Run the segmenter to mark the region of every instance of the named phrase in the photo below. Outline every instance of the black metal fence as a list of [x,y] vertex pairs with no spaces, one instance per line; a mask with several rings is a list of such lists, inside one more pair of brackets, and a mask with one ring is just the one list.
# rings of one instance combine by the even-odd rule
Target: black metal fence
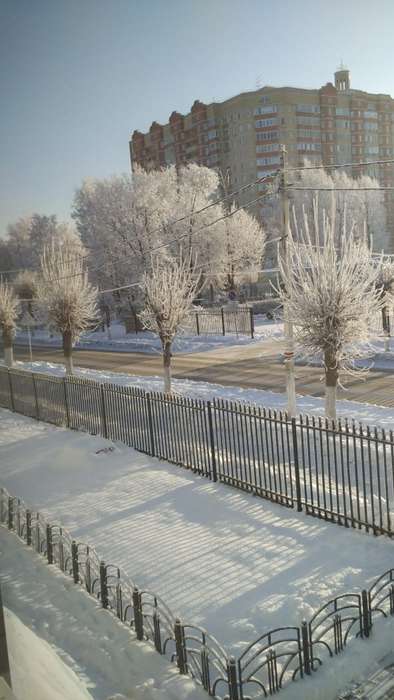
[[345,526],[392,536],[394,531],[394,432],[339,420],[335,423],[321,418],[301,416],[297,419],[289,419],[285,413],[250,405],[217,399],[212,402],[152,392],[74,377],[63,378],[1,367],[0,372],[0,405],[37,419],[121,441],[143,452],[188,468],[199,474],[317,517]]
[[208,309],[197,309],[190,312],[184,324],[184,328],[189,332],[199,335],[226,335],[230,334],[247,335],[254,337],[254,316],[252,307],[239,307],[235,308],[217,307]]
[[394,568],[390,569],[376,579],[370,587],[359,592],[342,594],[326,602],[308,621],[304,621],[298,626],[282,626],[265,633],[247,646],[237,659],[229,655],[217,640],[202,628],[179,619],[159,596],[149,590],[141,590],[118,566],[104,562],[90,545],[76,540],[60,524],[48,522],[41,514],[30,509],[20,500],[1,488],[0,493],[0,524],[14,532],[28,545],[80,585],[91,595],[100,600],[101,605],[134,631],[137,639],[150,641],[158,652],[177,664],[180,674],[188,674],[204,687],[210,696],[227,700],[252,700],[276,694],[290,682],[310,676],[328,659],[344,651],[349,641],[358,638],[365,640],[370,639],[372,626],[377,615],[388,617],[394,615]]

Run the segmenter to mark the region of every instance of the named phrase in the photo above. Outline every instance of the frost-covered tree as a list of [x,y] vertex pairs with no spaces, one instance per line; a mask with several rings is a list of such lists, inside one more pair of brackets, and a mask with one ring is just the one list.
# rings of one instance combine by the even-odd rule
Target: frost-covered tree
[[24,270],[17,275],[13,283],[14,290],[29,314],[32,318],[34,316],[33,307],[33,303],[37,296],[39,283],[38,276],[36,272],[28,270]]
[[16,222],[9,224],[5,241],[5,245],[7,249],[11,267],[28,269],[29,268],[38,268],[40,263],[40,257],[43,251],[44,247],[49,245],[52,240],[56,241],[73,240],[77,246],[80,244],[79,237],[73,228],[69,224],[58,222],[56,215],[48,215],[33,214],[32,216],[18,219]]
[[[305,211],[311,227],[314,221],[313,201],[318,197],[319,207],[320,225],[322,225],[323,213],[331,210],[331,202],[334,195],[335,207],[335,225],[337,234],[343,230],[345,214],[349,224],[355,224],[355,237],[364,235],[364,227],[366,226],[369,242],[372,243],[373,250],[379,253],[387,247],[388,239],[384,193],[380,189],[379,181],[374,177],[363,175],[359,177],[352,177],[348,170],[343,168],[324,170],[324,168],[308,169],[313,164],[306,159],[303,165],[307,168],[289,175],[290,185],[288,192],[298,220],[302,221]],[[273,198],[269,198],[262,204],[262,218],[264,228],[270,232],[270,237],[276,237],[282,230],[282,217],[280,200]]]
[[62,335],[66,372],[72,374],[73,370],[72,350],[73,344],[84,330],[90,327],[97,318],[97,289],[90,284],[87,271],[84,266],[83,248],[77,248],[73,242],[66,240],[63,244],[53,241],[50,245],[46,246],[41,257],[41,279],[38,289],[37,301],[40,312],[46,319],[50,327]]
[[19,300],[12,287],[6,282],[0,279],[0,326],[2,333],[2,337],[4,349],[4,356],[5,362],[8,367],[12,367],[13,363],[13,340],[15,332],[17,319],[19,311]]
[[354,226],[348,227],[345,216],[342,231],[336,234],[334,207],[329,218],[325,212],[320,213],[316,201],[313,206],[314,216],[313,229],[306,214],[303,225],[290,232],[287,241],[287,256],[281,258],[279,263],[283,286],[279,291],[282,301],[286,303],[289,315],[294,324],[296,340],[306,355],[322,357],[325,373],[326,395],[326,416],[331,419],[336,419],[336,394],[339,375],[342,370],[355,371],[355,359],[368,355],[363,344],[368,342],[371,328],[383,305],[381,295],[376,283],[378,273],[377,266],[372,264],[371,254],[364,240],[355,238]]
[[[236,291],[241,283],[248,277],[252,271],[261,270],[265,246],[265,234],[260,224],[254,217],[244,210],[239,210],[224,220],[223,225],[225,233],[220,257],[212,266],[211,274],[216,275],[223,289],[227,291]],[[234,210],[230,207],[230,213]]]
[[376,285],[381,297],[383,303],[381,312],[382,314],[382,327],[384,335],[385,351],[389,350],[390,337],[391,333],[390,322],[390,311],[392,311],[394,306],[394,262],[389,258],[383,258],[379,257],[377,261],[377,269],[378,269]]
[[145,328],[152,331],[158,335],[161,342],[163,357],[164,381],[164,391],[167,393],[171,392],[171,368],[172,346],[174,340],[191,307],[196,290],[198,280],[193,273],[190,259],[184,257],[179,259],[157,256],[152,262],[150,271],[145,272],[142,284],[142,288],[144,295],[145,307],[140,314],[140,318]]

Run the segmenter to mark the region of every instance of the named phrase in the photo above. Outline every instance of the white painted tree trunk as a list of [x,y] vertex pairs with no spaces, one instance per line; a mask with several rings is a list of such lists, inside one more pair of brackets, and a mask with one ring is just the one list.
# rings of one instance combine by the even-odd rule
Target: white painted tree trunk
[[109,325],[107,327],[107,338],[108,340],[112,340],[112,338],[111,329]]
[[390,337],[387,333],[384,338],[384,350],[385,352],[389,352],[390,348]]
[[12,345],[4,348],[4,353],[5,363],[8,368],[11,368],[13,365],[13,349]]
[[68,355],[70,356],[65,356],[65,360],[66,374],[73,374],[73,360],[72,355]]
[[336,419],[336,400],[337,386],[331,386],[326,384],[325,393],[325,414],[328,419],[335,421]]
[[286,344],[284,365],[285,363],[286,377],[287,407],[287,412],[290,417],[296,417],[296,405],[295,372],[294,357],[294,333],[293,324],[287,320],[286,320],[284,325]]

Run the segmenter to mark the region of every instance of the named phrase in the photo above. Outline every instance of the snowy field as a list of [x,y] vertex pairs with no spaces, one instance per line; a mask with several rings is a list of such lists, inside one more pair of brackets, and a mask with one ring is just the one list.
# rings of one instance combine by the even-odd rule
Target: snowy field
[[[93,544],[107,562],[119,565],[141,586],[158,593],[183,620],[204,626],[231,652],[238,653],[250,642],[271,628],[300,623],[334,595],[361,589],[394,564],[393,544],[387,537],[378,538],[321,521],[196,476],[186,470],[151,458],[119,444],[115,446],[101,438],[53,427],[1,410],[0,415],[0,483],[51,519],[62,522],[76,537]],[[103,452],[110,445],[114,451]]]
[[[206,400],[216,398],[251,403],[268,408],[285,411],[287,402],[286,394],[256,389],[247,389],[235,386],[225,386],[213,383],[183,379],[173,379],[172,384],[174,393],[193,398],[197,398]],[[394,407],[385,407],[353,401],[343,400],[337,400],[337,417],[352,419],[374,426],[392,429],[394,424]],[[141,388],[147,391],[163,391],[163,378],[159,376],[144,376],[118,373],[105,370],[97,370],[75,367],[75,375],[101,382],[106,382],[124,386],[133,386]],[[39,361],[35,362],[19,362],[15,362],[15,368],[51,374],[55,376],[65,376],[65,370],[64,365]],[[303,414],[324,416],[324,398],[297,395],[297,411]],[[0,359],[0,365],[5,364]]]
[[1,579],[12,684],[16,697],[25,700],[120,700],[127,697],[133,700],[204,700],[208,696],[188,678],[180,676],[176,669],[159,656],[149,644],[136,642],[128,629],[99,607],[96,602],[55,568],[47,566],[41,557],[21,543],[14,534],[0,527]]
[[[233,334],[225,335],[198,335],[181,334],[174,340],[173,351],[177,353],[190,353],[207,351],[222,347],[243,346],[254,344],[268,338],[283,338],[283,323],[266,320],[263,316],[255,316],[255,336],[253,340],[250,336]],[[159,339],[156,335],[148,331],[126,334],[124,324],[114,323],[111,327],[111,338],[109,339],[107,331],[96,331],[83,334],[76,347],[94,350],[105,350],[129,352],[140,352],[153,354],[161,352],[161,347]],[[57,334],[50,335],[49,330],[36,330],[32,339],[32,345],[48,345],[54,347],[61,347],[61,336]],[[17,332],[16,343],[28,344],[28,332],[22,329]]]

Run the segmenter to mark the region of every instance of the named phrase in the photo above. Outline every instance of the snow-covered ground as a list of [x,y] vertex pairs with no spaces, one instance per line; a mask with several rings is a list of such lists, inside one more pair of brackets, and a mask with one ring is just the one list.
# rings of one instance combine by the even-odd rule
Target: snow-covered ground
[[[285,411],[287,402],[286,394],[269,391],[232,386],[225,386],[208,382],[197,381],[185,379],[172,379],[174,392],[193,398],[207,399],[219,398],[256,404],[268,408]],[[337,411],[338,417],[353,419],[374,426],[392,429],[394,424],[394,407],[385,407],[353,401],[343,400],[337,400]],[[163,378],[158,376],[153,377],[118,373],[105,370],[97,370],[75,367],[75,375],[101,382],[113,383],[124,386],[136,386],[149,391],[163,391]],[[39,361],[31,362],[15,362],[15,368],[52,374],[56,376],[65,376],[65,371],[64,365]],[[324,398],[297,395],[297,409],[299,413],[324,416]]]
[[[255,336],[253,340],[250,336],[233,334],[225,335],[204,335],[198,336],[185,333],[178,335],[174,342],[173,348],[174,352],[190,353],[207,351],[222,347],[243,346],[257,343],[267,338],[281,338],[283,334],[283,323],[266,320],[263,316],[256,316],[255,325]],[[83,334],[76,346],[80,348],[129,352],[160,353],[161,349],[159,338],[154,334],[148,331],[126,334],[124,324],[114,323],[111,327],[111,340],[106,332],[99,330]],[[51,335],[48,330],[35,330],[32,340],[32,345],[49,345],[55,347],[61,347],[61,337],[58,333]],[[28,344],[28,335],[26,330],[21,329],[17,332],[16,343]]]
[[1,579],[12,682],[15,695],[19,700],[131,700],[205,700],[207,695],[188,678],[180,676],[176,669],[157,654],[150,645],[136,641],[130,631],[107,612],[102,610],[95,601],[54,567],[48,567],[41,557],[21,543],[14,534],[0,527]]
[[[231,652],[238,653],[250,642],[270,629],[283,625],[298,625],[303,618],[307,618],[334,595],[367,587],[394,563],[393,545],[389,539],[339,527],[196,476],[186,470],[139,453],[121,444],[113,445],[104,439],[51,426],[2,410],[0,414],[0,483],[50,519],[63,523],[77,538],[92,544],[106,561],[120,566],[142,587],[158,593],[182,620],[204,626]],[[375,654],[371,643],[368,655]],[[102,451],[111,445],[112,451]]]

